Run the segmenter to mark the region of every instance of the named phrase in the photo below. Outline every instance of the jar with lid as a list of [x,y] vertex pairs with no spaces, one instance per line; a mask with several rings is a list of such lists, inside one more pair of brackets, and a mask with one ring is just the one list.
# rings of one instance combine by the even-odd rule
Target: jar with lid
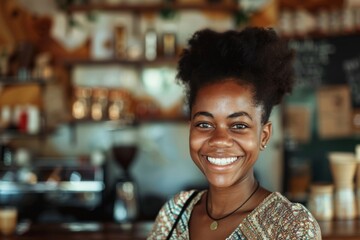
[[105,88],[97,88],[93,90],[93,100],[91,108],[91,116],[93,120],[102,120],[104,119],[106,115],[106,111],[108,103],[108,90]]
[[308,208],[309,210],[317,220],[321,221],[325,221],[332,220],[334,215],[334,203],[333,198],[334,186],[331,184],[322,184],[318,183],[320,184],[312,184],[310,188],[310,194],[308,204]]
[[110,120],[120,120],[123,114],[125,107],[125,102],[123,98],[120,90],[116,89],[112,89],[109,93],[109,100],[108,115]]
[[127,90],[123,89],[115,89],[111,91],[110,90],[109,98],[109,102],[108,115],[110,120],[117,120],[125,124],[130,123],[134,121],[133,104],[133,100],[131,95]]
[[76,87],[75,90],[75,99],[72,106],[72,116],[76,119],[84,119],[89,117],[91,101],[91,92],[92,92],[91,88],[85,87]]

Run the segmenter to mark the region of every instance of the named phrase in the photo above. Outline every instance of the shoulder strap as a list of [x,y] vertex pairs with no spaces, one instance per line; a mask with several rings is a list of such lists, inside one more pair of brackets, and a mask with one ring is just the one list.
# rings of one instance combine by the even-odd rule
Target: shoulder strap
[[167,240],[169,240],[171,237],[179,221],[180,220],[183,213],[186,209],[187,207],[195,196],[197,195],[199,191],[194,191],[186,201],[183,206],[173,225],[166,239]]

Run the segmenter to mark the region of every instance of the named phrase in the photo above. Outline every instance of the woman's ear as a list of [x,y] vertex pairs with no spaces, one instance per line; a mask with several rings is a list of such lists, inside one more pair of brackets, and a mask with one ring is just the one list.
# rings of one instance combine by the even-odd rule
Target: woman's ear
[[265,123],[262,128],[261,135],[260,150],[264,150],[266,148],[267,144],[269,141],[272,134],[272,123],[269,121]]

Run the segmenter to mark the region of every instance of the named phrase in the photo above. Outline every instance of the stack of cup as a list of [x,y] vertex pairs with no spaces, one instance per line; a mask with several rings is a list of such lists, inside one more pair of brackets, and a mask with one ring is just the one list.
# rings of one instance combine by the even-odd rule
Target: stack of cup
[[334,200],[335,206],[335,218],[343,220],[353,219],[357,217],[356,203],[355,199],[354,184],[354,180],[357,164],[354,153],[348,152],[329,152],[329,158],[331,169],[332,176],[334,181],[335,189],[335,196]]
[[324,184],[319,183],[315,184],[312,184],[310,188],[310,195],[308,203],[308,208],[315,218],[320,221],[328,221],[333,219],[334,214],[333,195],[333,190],[334,188],[332,184]]
[[356,174],[356,195],[357,203],[358,215],[360,218],[360,144],[356,145],[356,150],[355,148],[356,154],[357,169]]

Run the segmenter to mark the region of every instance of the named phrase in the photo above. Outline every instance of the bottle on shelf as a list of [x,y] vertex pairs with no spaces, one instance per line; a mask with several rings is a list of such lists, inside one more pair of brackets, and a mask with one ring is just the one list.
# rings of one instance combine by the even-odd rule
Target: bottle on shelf
[[128,59],[131,60],[138,60],[142,58],[143,58],[144,53],[144,48],[143,44],[139,30],[139,19],[136,17],[134,17],[132,27],[128,34],[127,45],[126,54]]
[[144,51],[145,59],[151,61],[156,59],[157,58],[158,46],[158,36],[153,25],[153,20],[151,20],[149,26],[146,31],[145,33],[144,40]]
[[127,31],[125,26],[121,25],[117,25],[116,27],[115,25],[115,38],[114,42],[115,46],[115,57],[119,59],[123,59],[127,57],[126,51],[127,47]]
[[41,126],[41,115],[38,107],[34,105],[28,105],[26,108],[28,121],[27,122],[27,133],[31,134],[35,134],[39,133]]
[[176,36],[174,32],[164,32],[162,35],[162,48],[163,56],[166,57],[175,57],[176,55]]

